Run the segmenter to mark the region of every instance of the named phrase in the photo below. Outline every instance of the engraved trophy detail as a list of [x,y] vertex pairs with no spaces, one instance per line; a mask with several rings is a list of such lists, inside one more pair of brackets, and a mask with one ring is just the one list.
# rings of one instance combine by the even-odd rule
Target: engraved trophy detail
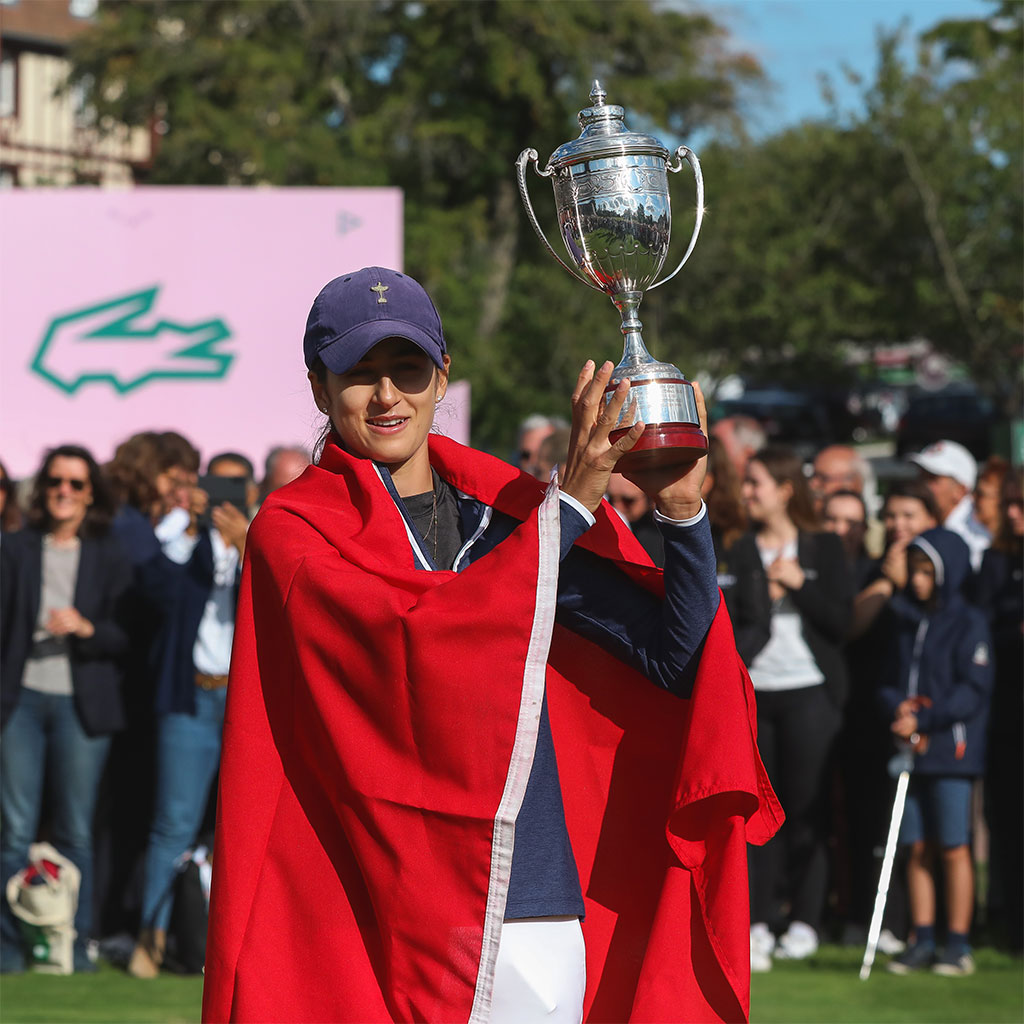
[[[609,438],[614,441],[632,426],[632,404],[647,427],[634,448],[619,460],[617,472],[692,462],[707,452],[707,440],[700,427],[693,387],[677,367],[654,359],[644,345],[638,311],[645,290],[658,287],[676,276],[694,249],[703,219],[704,199],[703,178],[697,157],[687,146],[678,146],[670,164],[668,150],[656,137],[627,130],[623,107],[606,104],[606,93],[596,80],[590,95],[591,106],[579,112],[580,137],[557,148],[541,171],[536,149],[526,148],[516,161],[519,190],[530,222],[546,249],[563,268],[589,286],[608,295],[620,314],[625,349],[606,390],[606,401],[622,378],[630,379],[630,398]],[[678,173],[686,162],[692,168],[696,182],[696,219],[688,246],[675,271],[657,282],[669,249],[671,222],[668,172]],[[561,258],[550,244],[536,218],[527,190],[526,168],[531,163],[538,176],[552,178],[559,230],[572,265]]]

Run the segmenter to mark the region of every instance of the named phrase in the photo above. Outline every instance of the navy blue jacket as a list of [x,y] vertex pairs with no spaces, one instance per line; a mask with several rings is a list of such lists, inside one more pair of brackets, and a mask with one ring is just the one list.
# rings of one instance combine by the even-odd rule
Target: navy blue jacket
[[[664,529],[666,566],[664,602],[636,584],[614,566],[573,544],[589,527],[581,515],[564,501],[561,506],[561,556],[555,621],[595,643],[645,675],[651,682],[684,698],[691,695],[701,648],[720,601],[709,519],[685,528],[668,526]],[[584,908],[578,875],[567,832],[546,697],[543,702],[533,766],[517,821],[505,919],[563,915],[583,916]],[[520,523],[475,499],[460,495],[458,501],[464,545],[453,566],[456,572],[487,554],[512,533]],[[378,466],[382,479],[403,516],[418,568],[437,569],[394,487],[386,468]]]
[[[71,637],[69,654],[75,707],[84,730],[92,737],[123,729],[125,721],[121,687],[123,672],[121,660],[130,645],[126,626],[131,575],[131,565],[114,536],[98,538],[82,537],[73,606],[94,625],[94,635],[88,638]],[[0,551],[0,693],[2,697],[2,724],[6,724],[20,697],[25,665],[32,647],[32,638],[38,618],[41,597],[43,533],[31,528],[4,535]]]
[[164,618],[154,649],[156,680],[154,710],[157,714],[176,713],[195,714],[195,671],[193,652],[203,614],[214,585],[214,559],[209,530],[205,529],[199,533],[197,542],[189,561],[182,566],[171,562],[161,570],[170,574],[171,585],[163,591]]
[[970,574],[970,552],[961,537],[940,527],[923,532],[907,548],[924,552],[936,567],[936,601],[928,608],[915,601],[908,590],[896,595],[891,603],[895,630],[896,656],[889,661],[897,670],[880,692],[881,703],[890,723],[900,702],[915,695],[929,699],[931,703],[917,711],[918,731],[929,738],[928,748],[916,758],[914,771],[924,775],[978,776],[984,772],[986,739],[993,675],[990,634],[984,615],[966,602],[960,591]]
[[174,562],[165,555],[150,523],[136,510],[126,507],[119,514],[115,526],[122,543],[130,553],[135,570],[135,583],[140,600],[146,603],[154,623],[148,634],[147,668],[152,680],[152,709],[157,715],[172,712],[195,714],[195,672],[193,650],[203,613],[214,584],[213,552],[208,530],[201,531],[190,560],[184,566]]

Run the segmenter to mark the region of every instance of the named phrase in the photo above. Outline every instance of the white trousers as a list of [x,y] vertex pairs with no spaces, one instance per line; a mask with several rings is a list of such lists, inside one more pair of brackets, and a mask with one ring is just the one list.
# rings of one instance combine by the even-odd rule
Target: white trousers
[[507,921],[503,923],[496,964],[490,1024],[581,1024],[586,977],[584,940],[579,919],[575,917],[549,917]]

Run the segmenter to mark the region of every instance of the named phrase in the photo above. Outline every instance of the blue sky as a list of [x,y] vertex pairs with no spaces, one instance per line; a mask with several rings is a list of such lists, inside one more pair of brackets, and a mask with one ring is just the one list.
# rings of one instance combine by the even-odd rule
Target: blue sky
[[984,0],[706,0],[700,5],[729,30],[736,50],[750,52],[759,59],[774,87],[766,99],[751,106],[748,128],[755,137],[768,134],[809,117],[824,116],[828,111],[820,96],[818,74],[828,72],[843,110],[856,105],[857,91],[846,83],[840,68],[848,64],[870,82],[876,65],[876,33],[879,26],[895,30],[905,18],[909,23],[911,37],[945,19],[984,17],[993,7]]

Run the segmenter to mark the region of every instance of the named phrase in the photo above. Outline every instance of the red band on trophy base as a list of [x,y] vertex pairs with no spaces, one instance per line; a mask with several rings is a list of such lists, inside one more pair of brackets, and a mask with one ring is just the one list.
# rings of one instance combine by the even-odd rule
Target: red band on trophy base
[[[707,454],[708,440],[698,426],[679,423],[648,424],[634,447],[619,459],[615,472],[626,473],[654,468],[665,468],[675,465],[686,465]],[[628,432],[627,428],[614,430],[609,435],[609,442],[614,443]]]

